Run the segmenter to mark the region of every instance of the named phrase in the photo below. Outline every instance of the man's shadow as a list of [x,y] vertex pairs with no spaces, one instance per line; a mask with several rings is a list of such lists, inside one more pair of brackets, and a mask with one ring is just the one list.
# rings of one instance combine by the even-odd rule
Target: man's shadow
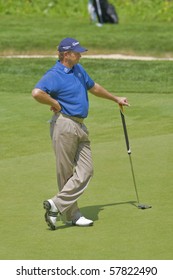
[[105,207],[118,206],[118,205],[129,204],[135,207],[139,207],[136,205],[137,201],[127,201],[125,202],[121,202],[106,204],[98,205],[88,206],[80,208],[81,213],[85,216],[92,219],[93,221],[97,221],[99,219],[99,215],[100,211],[103,211]]
[[[124,202],[121,202],[106,204],[97,205],[89,206],[84,207],[80,208],[81,213],[88,218],[93,220],[94,221],[100,220],[99,219],[99,215],[100,211],[103,211],[105,207],[117,206],[125,204],[128,204],[138,208],[137,204],[136,206],[137,201],[128,201]],[[61,226],[57,228],[59,229],[62,229],[70,227],[72,227],[64,222],[62,223],[65,223]]]

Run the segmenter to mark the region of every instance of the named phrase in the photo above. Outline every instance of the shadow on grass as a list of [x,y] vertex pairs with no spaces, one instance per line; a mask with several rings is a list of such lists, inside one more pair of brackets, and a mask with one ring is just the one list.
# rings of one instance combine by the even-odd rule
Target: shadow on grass
[[[106,204],[97,205],[89,206],[84,207],[80,208],[81,213],[88,218],[93,219],[91,220],[95,221],[99,220],[99,215],[100,211],[103,211],[105,207],[118,206],[118,205],[129,204],[133,206],[138,208],[139,207],[135,204],[138,202],[134,201],[128,201],[126,202],[122,202]],[[71,225],[69,225],[65,224],[57,228],[58,230],[60,229],[71,228]],[[48,230],[50,230],[49,228]]]
[[99,212],[104,210],[105,207],[108,207],[121,205],[126,204],[130,204],[135,207],[139,207],[135,204],[137,202],[135,201],[128,201],[126,202],[122,202],[106,204],[90,206],[88,206],[80,208],[81,211],[83,215],[87,217],[92,219],[93,221],[97,221],[99,218]]

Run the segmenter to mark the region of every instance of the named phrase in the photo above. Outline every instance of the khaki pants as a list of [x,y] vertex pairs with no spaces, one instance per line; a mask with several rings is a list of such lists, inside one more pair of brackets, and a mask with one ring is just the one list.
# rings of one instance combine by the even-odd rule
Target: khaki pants
[[86,126],[73,120],[68,117],[61,114],[55,114],[52,119],[50,129],[51,136],[56,158],[57,178],[58,185],[59,191],[52,199],[59,210],[61,214],[65,214],[67,220],[69,221],[73,220],[74,221],[78,219],[82,215],[79,210],[77,203],[77,201],[80,196],[84,191],[88,185],[89,181],[93,174],[93,166],[90,146],[90,142],[88,138],[88,132]]

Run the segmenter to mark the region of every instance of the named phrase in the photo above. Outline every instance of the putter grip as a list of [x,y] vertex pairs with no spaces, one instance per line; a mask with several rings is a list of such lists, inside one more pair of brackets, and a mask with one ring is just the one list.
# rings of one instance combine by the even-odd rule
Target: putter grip
[[123,113],[121,109],[120,108],[120,112],[123,126],[124,133],[126,144],[128,154],[132,154],[131,153],[129,142],[127,130],[126,125],[125,118]]

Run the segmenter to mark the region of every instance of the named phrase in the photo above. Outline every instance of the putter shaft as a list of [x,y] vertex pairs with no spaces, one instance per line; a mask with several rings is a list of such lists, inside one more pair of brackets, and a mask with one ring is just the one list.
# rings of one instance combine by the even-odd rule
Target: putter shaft
[[131,151],[129,141],[128,134],[126,126],[125,117],[123,112],[123,108],[124,107],[120,106],[120,113],[122,121],[124,133],[125,139],[127,150],[127,152],[129,156],[130,163],[132,175],[135,191],[138,204],[139,204],[139,197],[137,189],[136,181],[134,172],[132,160],[131,155]]
[[138,204],[139,204],[139,197],[136,184],[136,179],[135,178],[133,166],[132,161],[131,154],[128,153],[130,162],[131,169],[133,180],[134,185],[136,194],[136,196]]
[[148,209],[152,207],[151,205],[139,204],[139,197],[137,189],[135,176],[133,166],[131,155],[131,151],[129,141],[126,125],[125,118],[123,111],[123,106],[119,105],[120,107],[120,111],[123,127],[125,139],[127,150],[129,157],[131,169],[133,180],[136,196],[138,204],[137,208],[138,207],[140,209]]

